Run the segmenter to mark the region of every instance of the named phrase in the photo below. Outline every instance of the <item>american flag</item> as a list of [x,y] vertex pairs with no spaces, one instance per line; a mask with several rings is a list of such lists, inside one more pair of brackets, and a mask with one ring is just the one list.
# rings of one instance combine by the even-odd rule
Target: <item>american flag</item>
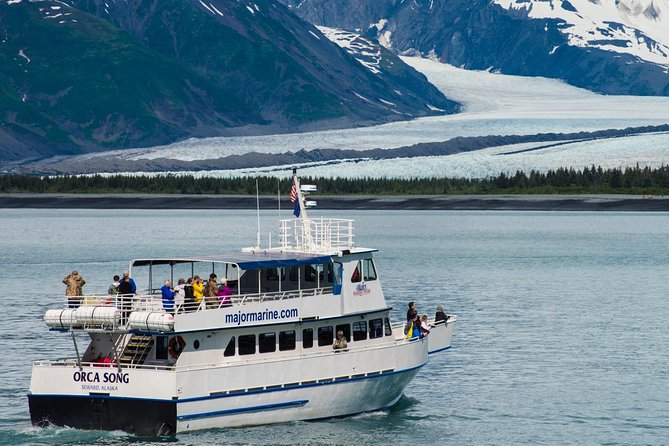
[[297,192],[295,184],[293,184],[291,189],[290,198],[291,203],[293,203],[296,201],[297,197]]

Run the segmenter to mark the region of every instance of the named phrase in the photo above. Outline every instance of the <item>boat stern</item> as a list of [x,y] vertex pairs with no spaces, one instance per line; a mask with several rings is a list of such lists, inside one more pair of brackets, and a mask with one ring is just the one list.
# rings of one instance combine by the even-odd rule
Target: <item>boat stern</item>
[[175,373],[167,370],[145,369],[121,369],[114,367],[79,366],[66,363],[42,362],[33,364],[31,386],[28,395],[29,408],[32,424],[41,427],[52,425],[92,430],[120,430],[141,436],[171,435],[175,433],[176,425]]

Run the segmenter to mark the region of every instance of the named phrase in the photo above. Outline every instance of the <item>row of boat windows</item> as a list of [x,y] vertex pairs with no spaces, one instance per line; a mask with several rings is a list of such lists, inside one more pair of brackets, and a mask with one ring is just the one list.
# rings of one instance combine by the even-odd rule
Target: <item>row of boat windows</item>
[[[376,318],[368,321],[357,321],[351,324],[350,323],[318,327],[314,333],[314,328],[306,328],[302,330],[302,349],[312,348],[316,345],[321,346],[332,346],[336,332],[341,330],[348,341],[361,341],[393,335],[389,319]],[[230,340],[224,352],[224,357],[249,355],[260,353],[268,353],[278,351],[288,351],[296,349],[296,330],[287,330],[278,332],[278,344],[276,331],[257,334],[239,335],[237,339],[233,336]],[[197,340],[193,347],[199,348]]]
[[[332,263],[323,265],[304,265],[303,278],[305,282],[314,282],[323,280],[326,273],[328,282],[333,283],[334,268]],[[351,282],[356,283],[362,280],[367,281],[372,281],[377,279],[377,275],[372,258],[371,259],[359,260],[351,276]],[[298,273],[299,267],[290,267],[273,268],[265,270],[265,279],[269,281],[284,281],[286,278],[286,269],[287,271],[289,280],[295,282],[299,280]]]

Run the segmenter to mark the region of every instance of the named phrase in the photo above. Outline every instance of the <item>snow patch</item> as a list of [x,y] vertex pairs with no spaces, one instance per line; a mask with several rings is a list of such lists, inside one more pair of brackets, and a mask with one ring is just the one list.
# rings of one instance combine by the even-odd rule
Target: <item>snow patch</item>
[[253,15],[255,15],[255,11],[256,12],[252,7],[248,6],[246,6],[247,10]]
[[206,9],[213,15],[216,15],[216,13],[207,5],[201,0],[198,0],[201,5]]
[[320,37],[312,31],[310,30],[309,29],[309,33],[313,36],[319,40],[320,40]]
[[216,13],[222,17],[225,15],[219,10],[211,3],[209,5],[215,12]]
[[18,56],[23,57],[29,64],[31,61],[30,59],[24,52],[22,48],[21,50],[19,50]]
[[339,29],[321,26],[316,26],[327,38],[345,50],[370,71],[375,74],[381,74],[379,67],[381,60],[381,52],[380,48],[364,37],[359,34]]

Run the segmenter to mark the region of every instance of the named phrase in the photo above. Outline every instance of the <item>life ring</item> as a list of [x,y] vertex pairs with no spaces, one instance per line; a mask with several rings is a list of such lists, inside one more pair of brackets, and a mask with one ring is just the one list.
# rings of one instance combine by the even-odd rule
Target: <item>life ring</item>
[[180,336],[175,336],[170,339],[168,346],[168,351],[171,357],[175,359],[178,359],[181,353],[184,349],[186,345],[186,341]]

